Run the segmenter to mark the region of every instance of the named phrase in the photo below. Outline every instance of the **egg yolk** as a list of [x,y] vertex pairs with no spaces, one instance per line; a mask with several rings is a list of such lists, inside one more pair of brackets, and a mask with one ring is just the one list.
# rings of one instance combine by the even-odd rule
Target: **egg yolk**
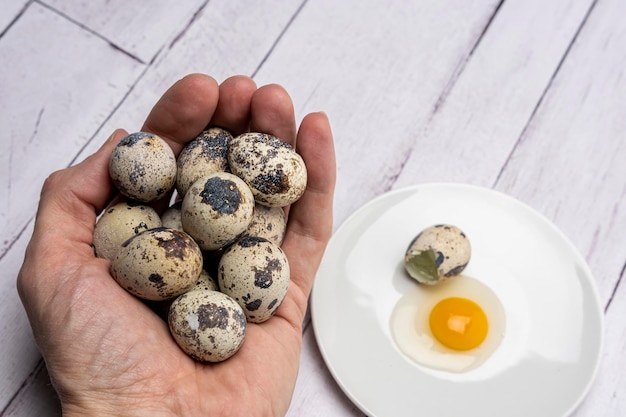
[[487,335],[488,331],[488,321],[486,315],[479,305],[468,299],[457,297],[452,297],[441,300],[431,311],[429,321],[431,332],[438,341],[448,348],[461,351],[469,350],[477,347],[483,342]]

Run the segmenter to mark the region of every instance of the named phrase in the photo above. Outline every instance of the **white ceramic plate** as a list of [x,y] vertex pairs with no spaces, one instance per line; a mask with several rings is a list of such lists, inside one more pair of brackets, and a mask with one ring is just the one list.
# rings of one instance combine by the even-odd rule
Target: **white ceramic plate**
[[[370,417],[436,416],[495,417],[555,417],[569,415],[588,391],[597,370],[603,341],[603,315],[593,277],[583,258],[559,230],[534,210],[514,199],[492,190],[460,184],[424,184],[394,191],[376,198],[357,211],[338,229],[331,239],[313,289],[311,307],[314,330],[322,355],[334,378],[352,401]],[[402,259],[409,242],[422,228],[441,223],[455,224],[467,234],[472,246],[472,259],[464,272],[489,286],[500,299],[506,312],[506,333],[497,351],[480,368],[461,374],[434,370],[415,364],[397,349],[390,332],[390,319],[395,303],[417,284],[404,273]]]

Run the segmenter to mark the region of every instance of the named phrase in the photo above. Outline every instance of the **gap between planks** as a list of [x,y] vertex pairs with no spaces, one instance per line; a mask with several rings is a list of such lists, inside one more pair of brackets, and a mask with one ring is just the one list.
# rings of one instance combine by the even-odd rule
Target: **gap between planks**
[[519,137],[511,149],[493,183],[492,188],[496,187],[500,180],[502,175],[508,166],[511,159],[515,152],[523,141],[530,125],[536,115],[553,83],[560,71],[566,59],[570,53],[573,47],[576,43],[582,30],[588,21],[597,3],[597,0],[593,0],[583,18],[575,33],[563,54],[554,71],[540,96],[527,121],[525,124]]

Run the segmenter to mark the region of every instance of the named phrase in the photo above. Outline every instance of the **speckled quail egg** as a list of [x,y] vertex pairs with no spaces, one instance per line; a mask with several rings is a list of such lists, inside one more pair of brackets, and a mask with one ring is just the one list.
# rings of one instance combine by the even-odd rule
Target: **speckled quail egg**
[[245,233],[245,235],[263,237],[281,246],[285,234],[286,226],[286,218],[284,210],[280,207],[270,207],[261,205],[257,203],[255,206],[253,218],[248,228]]
[[189,233],[203,250],[214,250],[219,249],[231,243],[248,228],[253,215],[254,207],[254,198],[248,186],[239,178],[231,173],[217,172],[203,177],[193,183],[183,199],[181,210],[183,230]]
[[204,290],[219,291],[217,280],[212,277],[207,271],[203,269],[195,285],[192,290],[200,289]]
[[102,214],[95,225],[93,243],[96,255],[101,258],[112,260],[123,243],[129,238],[146,230],[162,226],[161,220],[155,210],[151,207],[133,202],[120,202],[106,209]]
[[248,322],[259,323],[266,321],[274,314],[286,295],[290,279],[290,269],[286,256],[279,246],[263,238],[247,236],[238,240],[225,251],[221,258],[218,269],[218,284],[221,291],[231,296],[242,307]]
[[[195,285],[190,289],[185,292],[188,292],[197,290],[214,291],[219,291],[217,280],[212,277],[207,271],[203,269],[200,274]],[[159,316],[165,320],[167,320],[169,309],[175,298],[171,298],[166,300],[152,301],[146,301],[144,302],[154,310]]]
[[182,221],[181,216],[181,211],[182,201],[178,201],[166,209],[161,216],[162,226],[183,231]]
[[196,284],[202,269],[202,254],[200,249],[193,239],[187,234],[177,230],[162,227],[148,230],[132,237],[122,244],[122,248],[118,252],[111,265],[111,272],[116,281],[129,292],[141,298],[149,300],[164,300],[175,297],[189,290]]
[[177,161],[177,172],[176,188],[180,196],[184,196],[191,185],[198,179],[206,175],[216,172],[229,171],[227,156],[228,146],[233,137],[229,132],[219,127],[213,127],[204,131],[197,137],[188,143],[178,156]]
[[199,361],[208,362],[219,362],[227,359],[235,354],[242,345],[245,338],[247,324],[245,316],[240,306],[231,297],[218,291],[202,290],[194,290],[177,297],[169,309],[168,320],[170,331],[177,343],[186,354]]
[[229,165],[232,172],[242,178],[250,187],[257,202],[268,206],[283,207],[291,204],[300,198],[305,190],[307,182],[307,171],[304,161],[292,146],[269,134],[251,132],[236,136],[231,142],[228,154]]
[[456,226],[445,224],[439,224],[425,229],[414,238],[406,251],[404,261],[405,268],[411,277],[424,284],[435,284],[461,273],[467,265],[471,256],[471,247],[467,236]]
[[115,186],[126,197],[143,202],[148,202],[156,200],[164,196],[175,184],[177,171],[175,155],[167,143],[157,135],[145,132],[136,132],[128,135],[119,142],[113,150],[109,162],[109,172]]

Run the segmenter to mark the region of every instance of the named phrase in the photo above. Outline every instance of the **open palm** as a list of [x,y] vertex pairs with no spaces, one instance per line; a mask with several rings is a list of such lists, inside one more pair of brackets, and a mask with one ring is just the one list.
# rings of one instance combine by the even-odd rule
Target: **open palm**
[[222,126],[236,134],[249,130],[269,132],[294,145],[307,163],[309,182],[302,198],[289,209],[289,220],[283,248],[289,260],[292,274],[288,294],[273,319],[259,325],[249,323],[244,344],[235,356],[219,364],[201,364],[187,357],[170,336],[167,324],[145,304],[124,291],[109,275],[109,262],[95,257],[91,245],[96,216],[116,195],[108,177],[107,162],[112,149],[127,132],[117,130],[100,150],[79,165],[52,174],[44,183],[35,227],[18,280],[18,288],[37,341],[63,406],[64,415],[87,415],[275,416],[284,415],[289,405],[297,374],[301,344],[301,327],[311,286],[332,229],[332,205],[335,177],[335,164],[331,132],[326,116],[318,112],[306,116],[297,132],[291,99],[281,86],[273,85],[257,88],[253,81],[245,77],[231,77],[219,85],[210,77],[196,74],[185,77],[170,88],[153,108],[142,129],[155,133],[167,140],[176,153],[208,125]]

